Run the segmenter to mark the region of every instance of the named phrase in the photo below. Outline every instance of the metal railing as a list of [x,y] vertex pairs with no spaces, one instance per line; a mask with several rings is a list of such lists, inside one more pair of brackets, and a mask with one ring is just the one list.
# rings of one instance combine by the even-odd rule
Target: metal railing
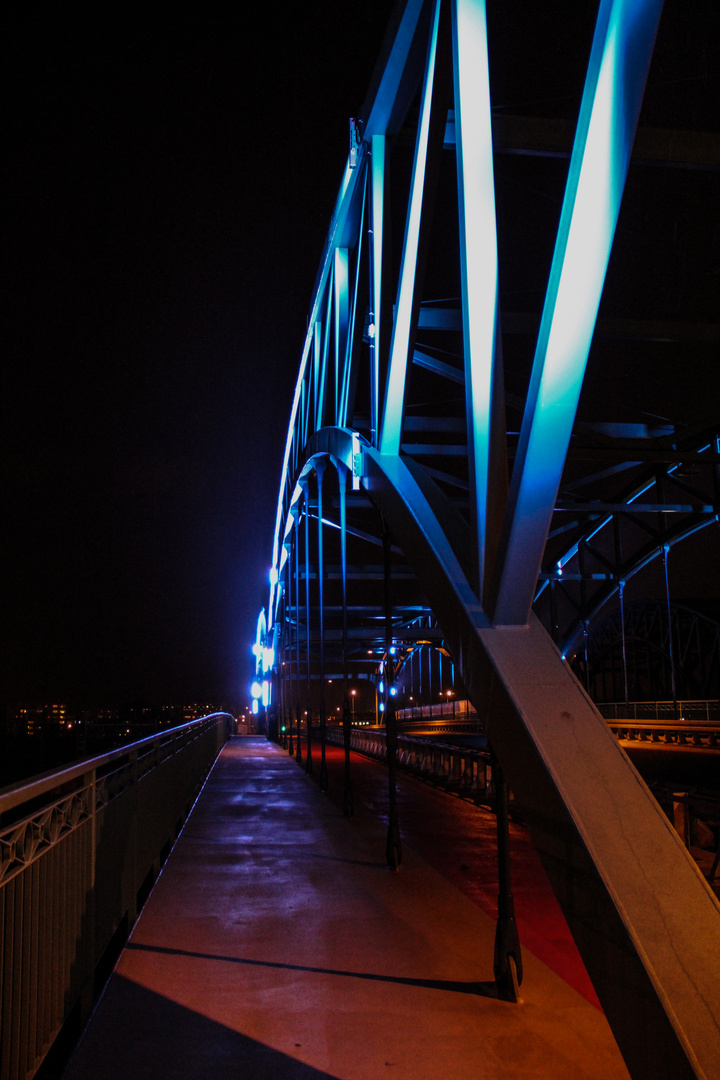
[[720,723],[720,701],[716,700],[640,701],[618,702],[599,702],[596,706],[606,720],[651,720],[672,722],[676,720],[676,710],[678,719],[695,722],[711,722]]
[[[421,777],[468,798],[472,798],[477,804],[489,802],[494,793],[492,771],[492,758],[489,752],[464,748],[406,735],[397,735],[397,767]],[[387,761],[386,733],[384,729],[351,729],[350,749],[381,761]],[[340,727],[327,727],[327,741],[339,745],[343,745],[343,733]]]
[[396,717],[398,721],[409,722],[428,719],[433,720],[439,719],[466,720],[477,720],[477,714],[473,705],[467,699],[444,698],[441,702],[434,704],[419,704],[405,705],[396,709]]
[[683,721],[669,722],[647,722],[622,719],[624,720],[608,720],[608,726],[621,741],[645,742],[710,749],[720,749],[720,723],[692,723]]
[[0,1077],[4,1080],[26,1080],[34,1075],[62,1027],[73,1014],[81,1022],[88,1016],[96,990],[96,969],[115,937],[128,932],[209,771],[231,731],[232,716],[218,712],[65,768],[0,790]]

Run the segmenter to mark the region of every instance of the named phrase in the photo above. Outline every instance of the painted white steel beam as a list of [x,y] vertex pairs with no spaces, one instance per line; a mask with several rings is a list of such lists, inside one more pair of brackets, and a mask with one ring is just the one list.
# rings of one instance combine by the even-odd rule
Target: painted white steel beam
[[502,764],[629,1069],[634,1080],[720,1079],[720,905],[672,826],[535,616],[523,627],[490,627],[447,538],[447,532],[403,459],[365,449],[365,485],[420,582],[479,716],[486,721],[489,739]]
[[474,489],[477,544],[479,597],[484,593],[491,443],[491,428],[496,332],[498,265],[486,16],[484,0],[454,0],[452,7],[452,27],[458,196],[464,357],[469,461],[471,485]]
[[418,126],[397,298],[396,311],[391,344],[379,445],[383,454],[398,454],[400,449],[406,383],[412,328],[413,306],[415,302],[415,287],[428,150],[441,1],[435,0],[426,64],[419,122]]
[[372,135],[371,144],[371,217],[372,239],[372,292],[373,314],[371,345],[371,429],[373,445],[377,445],[379,434],[379,373],[382,356],[381,348],[383,281],[384,217],[385,205],[385,177],[386,139],[384,135]]
[[601,0],[550,274],[504,523],[498,561],[499,575],[493,617],[498,624],[524,624],[528,618],[575,416],[611,249],[633,141],[663,0]]

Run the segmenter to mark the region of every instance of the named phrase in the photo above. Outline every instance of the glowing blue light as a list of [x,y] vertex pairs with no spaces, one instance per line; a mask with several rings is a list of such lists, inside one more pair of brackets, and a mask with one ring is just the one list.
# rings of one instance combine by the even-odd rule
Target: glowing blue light
[[479,595],[483,594],[487,507],[489,492],[490,433],[495,361],[498,265],[493,162],[491,110],[488,61],[485,0],[457,0],[452,8],[454,65],[455,121],[459,211],[464,361],[472,460],[477,511]]
[[386,395],[380,449],[383,454],[399,455],[412,318],[427,156],[439,23],[440,5],[437,1],[434,7],[417,134],[408,212],[407,216],[393,331],[386,383]]
[[264,680],[261,687],[262,695],[262,702],[264,707],[267,707],[269,705],[270,697],[270,685],[268,681]]
[[393,687],[390,687],[389,692],[390,696],[396,696],[397,692],[397,688],[395,686],[391,686]]
[[390,656],[394,656],[396,654],[397,650],[395,646],[391,646],[389,650],[389,654]]
[[274,662],[274,649],[271,647],[264,647],[261,649],[263,673],[265,673],[272,669]]
[[380,680],[378,684],[378,689],[379,693],[383,693],[384,691],[384,681]]
[[251,688],[251,693],[252,697],[256,700],[261,697],[262,693],[262,685],[257,681],[253,681]]
[[384,712],[385,708],[384,702],[380,702],[378,706],[378,709],[380,713]]
[[269,572],[269,579],[272,586],[276,585],[278,581],[278,571],[276,566],[272,566]]
[[526,623],[573,425],[607,267],[662,0],[601,0],[568,176],[506,512],[503,567],[494,620],[501,625]]
[[259,704],[257,699],[252,700],[252,713],[257,716],[259,709]]

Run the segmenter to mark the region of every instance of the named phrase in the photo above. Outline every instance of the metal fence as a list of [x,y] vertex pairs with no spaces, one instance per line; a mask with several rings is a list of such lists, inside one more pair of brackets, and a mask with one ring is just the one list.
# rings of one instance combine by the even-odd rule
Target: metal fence
[[[397,735],[396,763],[398,767],[475,801],[479,804],[488,802],[494,795],[491,754],[485,751],[470,749],[406,735]],[[387,760],[386,733],[384,729],[360,729],[352,728],[349,747],[354,751],[381,761]],[[343,745],[343,733],[340,727],[327,727],[327,740],[337,745]]]
[[477,719],[477,714],[473,705],[466,699],[446,698],[436,704],[423,704],[419,703],[396,708],[396,717],[398,721],[413,721],[427,719],[435,719],[470,720]]
[[669,701],[601,702],[596,706],[604,718],[610,720],[652,720],[672,722],[677,719],[695,722],[706,721],[720,723],[720,702],[716,700],[678,700],[677,702]]
[[4,1080],[26,1080],[34,1075],[64,1024],[74,1015],[80,1023],[88,1016],[96,991],[96,973],[114,938],[126,936],[211,767],[231,731],[232,716],[218,712],[64,769],[0,790],[0,1077]]

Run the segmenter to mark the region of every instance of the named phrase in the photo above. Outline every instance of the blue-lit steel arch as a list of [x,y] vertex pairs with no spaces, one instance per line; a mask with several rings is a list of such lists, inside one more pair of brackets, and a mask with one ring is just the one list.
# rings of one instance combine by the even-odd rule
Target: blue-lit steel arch
[[[717,995],[720,913],[710,890],[531,609],[572,436],[661,6],[660,0],[601,0],[539,326],[522,404],[518,441],[507,438],[503,318],[498,285],[498,245],[485,7],[481,0],[409,0],[397,10],[347,163],[318,274],[286,440],[273,553],[274,576],[268,609],[271,627],[283,618],[285,595],[295,596],[289,645],[301,645],[301,586],[310,595],[311,571],[296,572],[300,514],[317,516],[318,649],[333,640],[324,601],[323,527],[337,525],[341,539],[381,548],[393,577],[409,568],[434,616],[520,804],[633,1077],[717,1076],[720,1036]],[[397,618],[386,598],[362,613],[361,639],[392,640]],[[337,517],[310,487],[328,459],[340,463]],[[392,274],[388,208],[403,212],[406,227]],[[454,218],[442,199],[450,166],[454,171]],[[358,523],[344,523],[348,487],[357,499]],[[409,181],[398,203],[400,169],[389,167],[405,155]],[[452,293],[433,291],[443,274],[458,285]],[[310,672],[311,614],[305,620],[305,648]]]

